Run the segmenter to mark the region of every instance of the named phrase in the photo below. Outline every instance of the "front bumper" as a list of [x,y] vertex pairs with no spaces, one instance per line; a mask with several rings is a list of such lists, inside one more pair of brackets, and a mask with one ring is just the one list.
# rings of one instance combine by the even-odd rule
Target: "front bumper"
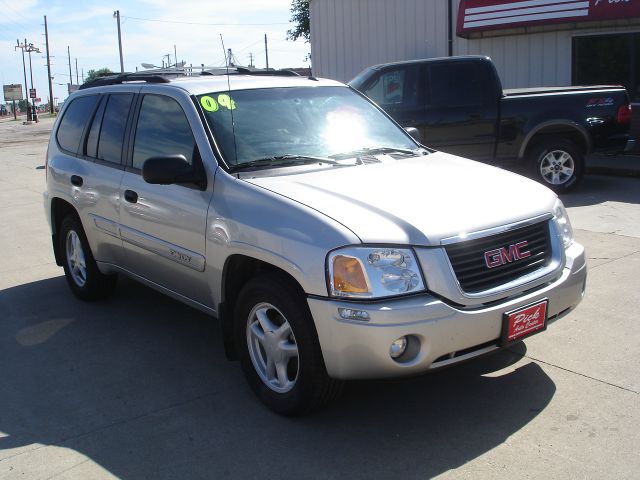
[[[519,296],[486,306],[479,306],[468,309],[453,306],[429,294],[366,303],[341,301],[330,299],[309,298],[308,302],[315,324],[328,374],[337,379],[356,379],[394,377],[419,374],[432,369],[463,361],[499,348],[498,343],[501,334],[502,314],[545,298],[549,299],[548,310],[548,324],[570,311],[582,300],[586,282],[586,266],[584,248],[575,242],[566,252],[566,264],[559,277],[535,290]],[[409,335],[418,342],[417,353],[410,361],[398,362],[390,357],[389,350],[392,342],[405,335]],[[369,315],[369,321],[344,320],[339,316],[338,307],[366,311]]]

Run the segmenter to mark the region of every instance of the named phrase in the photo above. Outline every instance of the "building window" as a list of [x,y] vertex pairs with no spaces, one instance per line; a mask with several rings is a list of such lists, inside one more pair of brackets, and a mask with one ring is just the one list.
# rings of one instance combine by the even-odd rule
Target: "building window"
[[626,87],[632,101],[640,101],[640,33],[621,34],[582,36],[574,37],[572,53],[573,64],[572,73],[572,85],[619,84]]

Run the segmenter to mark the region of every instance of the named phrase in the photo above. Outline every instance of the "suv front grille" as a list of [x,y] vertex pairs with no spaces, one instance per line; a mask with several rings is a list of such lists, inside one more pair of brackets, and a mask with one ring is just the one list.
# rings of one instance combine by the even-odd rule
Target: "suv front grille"
[[[536,271],[548,265],[552,256],[549,234],[549,222],[545,221],[487,237],[452,244],[445,247],[449,259],[462,290],[469,293],[481,292],[510,282],[520,277]],[[517,255],[514,245],[526,242],[521,249],[522,255]]]

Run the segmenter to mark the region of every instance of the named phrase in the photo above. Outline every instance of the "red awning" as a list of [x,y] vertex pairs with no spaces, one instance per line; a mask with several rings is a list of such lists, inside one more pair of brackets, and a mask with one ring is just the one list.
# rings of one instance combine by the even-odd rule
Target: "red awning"
[[583,22],[620,19],[625,19],[633,17],[640,17],[640,0],[460,0],[457,25],[457,34],[464,37],[475,31],[485,31],[536,25]]

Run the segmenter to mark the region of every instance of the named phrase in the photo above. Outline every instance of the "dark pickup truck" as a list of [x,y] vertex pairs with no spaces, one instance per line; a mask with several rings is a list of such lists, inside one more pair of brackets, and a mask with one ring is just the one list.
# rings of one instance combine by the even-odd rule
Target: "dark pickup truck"
[[585,155],[592,152],[618,153],[631,148],[634,142],[629,135],[631,108],[626,90],[622,86],[549,87],[503,90],[499,76],[490,58],[483,55],[419,60],[380,65],[368,68],[351,81],[350,85],[372,99],[403,127],[417,127],[423,143],[438,150],[509,168],[526,168],[529,174],[559,193],[566,191],[575,186],[584,175]]

